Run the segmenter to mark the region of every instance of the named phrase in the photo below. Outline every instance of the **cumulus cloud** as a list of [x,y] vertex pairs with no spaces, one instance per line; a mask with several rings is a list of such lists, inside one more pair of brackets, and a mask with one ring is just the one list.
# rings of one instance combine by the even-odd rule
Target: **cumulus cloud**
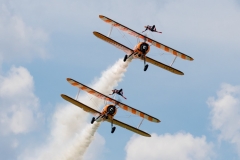
[[42,30],[39,28],[34,28],[30,26],[27,25],[19,15],[13,13],[10,8],[5,5],[5,3],[0,3],[0,60],[10,60],[14,59],[17,60],[23,57],[25,58],[23,59],[28,59],[35,56],[44,58],[45,56],[46,58],[46,51],[44,50],[44,46],[48,39],[48,35]]
[[206,159],[210,159],[214,157],[213,147],[213,143],[208,143],[205,136],[199,137],[195,137],[189,133],[178,133],[173,135],[171,134],[166,134],[162,135],[152,134],[152,138],[147,138],[139,136],[133,136],[128,143],[125,149],[127,153],[126,160],[131,160],[135,159],[142,160],[148,159],[155,160],[164,159],[173,160],[177,159],[182,160],[187,160],[194,159],[199,160]]
[[217,98],[212,97],[208,99],[208,104],[211,109],[211,113],[210,117],[213,130],[218,131],[217,135],[218,135],[219,140],[224,140],[236,146],[237,151],[240,157],[240,86],[235,86],[228,84],[223,84],[220,89],[217,93]]
[[6,76],[0,75],[0,127],[3,128],[0,133],[4,134],[11,133],[15,134],[26,133],[33,129],[37,121],[41,114],[38,111],[39,101],[37,97],[33,94],[34,87],[33,78],[28,71],[28,70],[22,67],[12,67]]

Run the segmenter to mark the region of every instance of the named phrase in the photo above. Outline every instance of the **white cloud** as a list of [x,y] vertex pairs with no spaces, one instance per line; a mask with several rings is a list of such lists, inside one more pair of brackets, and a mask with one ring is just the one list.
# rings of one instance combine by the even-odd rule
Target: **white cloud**
[[10,12],[11,8],[6,6],[5,4],[1,2],[0,5],[0,60],[11,60],[13,59],[18,60],[21,58],[28,59],[36,56],[38,57],[42,57],[42,58],[46,57],[46,51],[44,50],[44,46],[48,39],[48,35],[42,30],[38,28],[31,28],[33,27],[27,25],[19,15],[15,14],[12,12]]
[[28,132],[34,128],[40,115],[40,112],[38,112],[39,101],[37,97],[34,95],[33,90],[34,88],[33,79],[28,70],[22,67],[12,67],[11,69],[5,77],[1,75],[0,76],[0,128],[5,128],[0,131],[3,134],[12,133],[16,134]]
[[206,137],[205,136],[199,137],[195,137],[189,133],[178,133],[174,135],[168,134],[160,135],[154,134],[153,133],[151,138],[148,138],[140,136],[133,136],[128,143],[125,149],[127,153],[126,160],[131,160],[135,159],[142,160],[148,159],[155,160],[164,159],[173,160],[177,159],[182,160],[187,160],[194,159],[198,160],[207,159],[212,159],[214,156],[213,148],[213,144],[206,141]]
[[229,84],[223,84],[221,87],[220,91],[217,92],[217,98],[213,98],[213,97],[209,98],[208,103],[211,109],[211,115],[210,117],[213,130],[218,131],[218,136],[219,140],[224,140],[230,143],[235,145],[238,153],[240,157],[240,86],[233,86]]

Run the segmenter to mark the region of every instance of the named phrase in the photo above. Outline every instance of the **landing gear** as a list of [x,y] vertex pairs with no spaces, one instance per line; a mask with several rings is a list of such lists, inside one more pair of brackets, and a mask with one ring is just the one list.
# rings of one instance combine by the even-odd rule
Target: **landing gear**
[[115,133],[114,132],[116,128],[117,127],[113,126],[113,120],[111,120],[111,133]]
[[117,127],[112,127],[111,132],[111,133],[115,133],[114,132],[116,128]]
[[144,68],[144,70],[145,72],[148,68],[148,64],[146,64]]
[[128,56],[129,55],[125,55],[124,59],[122,60],[125,62],[127,60]]
[[91,121],[91,124],[93,124],[95,120],[95,117],[93,117]]
[[148,64],[146,64],[146,57],[144,53],[143,57],[144,63],[144,70],[145,72],[148,68]]

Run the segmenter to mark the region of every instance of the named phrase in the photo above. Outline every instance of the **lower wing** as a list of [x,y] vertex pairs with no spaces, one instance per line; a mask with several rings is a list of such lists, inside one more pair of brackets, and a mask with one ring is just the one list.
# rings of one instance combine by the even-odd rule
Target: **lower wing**
[[133,52],[134,51],[129,48],[114,40],[108,37],[107,37],[104,35],[98,32],[95,32],[94,30],[93,34],[100,39],[110,44],[111,44],[116,47],[122,50],[129,55],[133,53]]
[[184,73],[170,66],[164,64],[148,57],[146,55],[146,61],[154,65],[166,70],[179,75],[184,75]]
[[89,107],[82,103],[78,101],[77,101],[70,97],[66,95],[62,94],[61,93],[61,97],[67,101],[81,108],[85,111],[94,114],[92,115],[97,115],[102,114],[100,112],[90,107]]
[[[150,137],[151,137],[151,135],[145,132],[134,127],[124,123],[115,119],[113,119],[113,124],[117,125],[128,130],[143,136]],[[111,123],[111,120],[109,119],[106,120]]]

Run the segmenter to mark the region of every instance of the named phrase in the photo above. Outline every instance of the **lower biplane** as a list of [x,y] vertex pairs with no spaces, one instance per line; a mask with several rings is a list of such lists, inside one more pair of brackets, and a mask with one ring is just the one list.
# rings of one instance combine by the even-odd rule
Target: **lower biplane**
[[[95,90],[76,81],[72,79],[68,78],[67,77],[67,81],[72,85],[86,92],[99,98],[109,102],[113,104],[111,104],[106,105],[103,109],[102,112],[100,112],[76,100],[66,95],[62,94],[61,97],[67,101],[81,108],[85,111],[97,116],[92,118],[91,123],[92,125],[95,121],[99,122],[106,121],[111,123],[111,133],[115,133],[114,132],[116,128],[113,124],[117,125],[131,131],[143,136],[150,137],[151,137],[151,135],[139,129],[140,126],[143,120],[146,119],[149,121],[154,122],[159,124],[160,120],[140,111],[120,102],[105,95]],[[115,119],[114,116],[116,115],[118,107],[119,108],[120,108],[138,116],[143,118],[138,127],[138,128],[129,125]]]
[[[179,75],[183,75],[184,73],[172,67],[172,66],[176,59],[178,57],[182,58],[182,59],[191,61],[194,59],[193,58],[187,55],[167,46],[154,40],[150,39],[150,38],[139,33],[115,21],[109,18],[99,14],[99,18],[103,20],[105,22],[110,24],[111,25],[111,29],[109,33],[108,37],[98,32],[93,32],[94,35],[99,38],[107,42],[124,51],[126,54],[124,58],[124,62],[128,59],[139,59],[144,61],[144,70],[145,72],[148,68],[148,64],[146,64],[146,62],[150,63],[166,70]],[[131,35],[143,40],[143,42],[139,42],[134,48],[133,50],[110,38],[109,38],[111,34],[113,26]],[[152,45],[174,55],[175,57],[170,66],[157,61],[146,56],[147,54],[150,50],[150,45]]]

